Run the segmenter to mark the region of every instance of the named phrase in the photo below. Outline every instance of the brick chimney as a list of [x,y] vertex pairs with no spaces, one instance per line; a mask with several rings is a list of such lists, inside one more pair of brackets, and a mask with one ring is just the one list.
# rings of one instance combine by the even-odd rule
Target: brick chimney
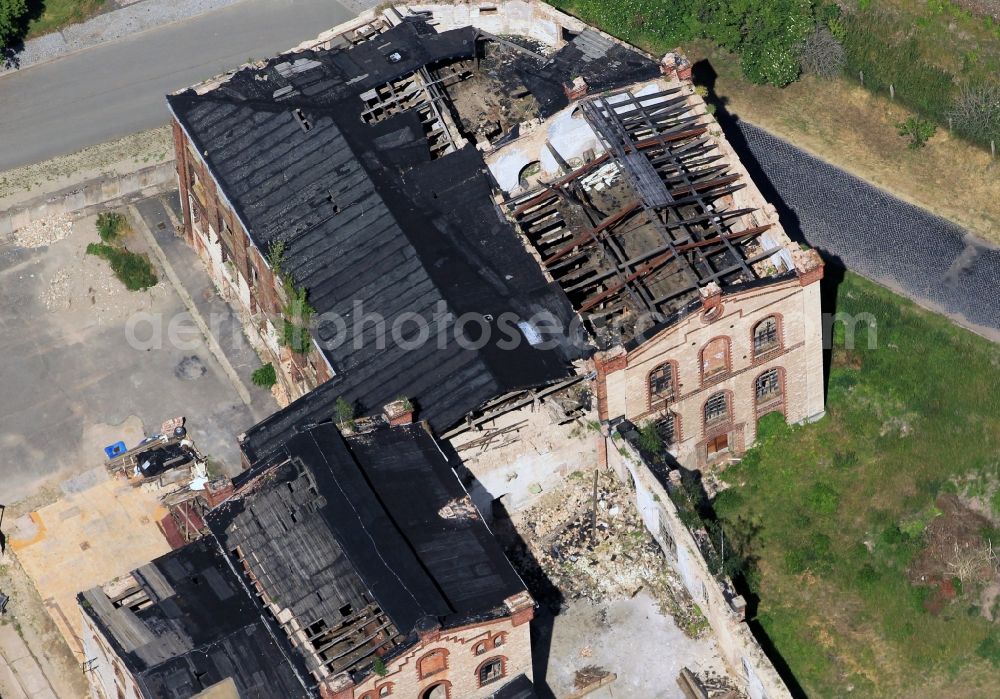
[[231,480],[227,478],[209,481],[204,492],[203,498],[209,508],[213,508],[232,495],[234,488]]
[[439,619],[430,615],[425,615],[417,620],[413,628],[421,642],[434,642],[440,639],[441,631],[441,625]]
[[667,52],[660,60],[660,73],[669,79],[675,78],[677,73],[676,68],[676,52]]
[[718,283],[711,282],[700,288],[699,291],[702,301],[702,308],[704,313],[715,313],[717,309],[721,309],[722,303],[722,290]]
[[414,412],[412,402],[405,398],[401,398],[387,404],[383,408],[383,415],[391,426],[412,424]]
[[566,97],[571,101],[580,99],[588,93],[589,86],[583,77],[578,76],[573,78],[572,83],[563,85]]
[[692,66],[684,54],[677,54],[676,68],[677,72],[677,76],[680,80],[689,82],[692,81]]
[[534,615],[535,602],[527,591],[523,591],[507,598],[504,602],[511,614],[512,625],[517,626],[531,621]]
[[320,684],[319,691],[321,699],[353,699],[354,693],[355,685],[347,673],[341,673],[331,678],[325,680]]
[[682,54],[679,48],[665,54],[660,61],[660,73],[669,79],[671,79],[675,77],[682,81],[692,81],[692,66],[684,54]]

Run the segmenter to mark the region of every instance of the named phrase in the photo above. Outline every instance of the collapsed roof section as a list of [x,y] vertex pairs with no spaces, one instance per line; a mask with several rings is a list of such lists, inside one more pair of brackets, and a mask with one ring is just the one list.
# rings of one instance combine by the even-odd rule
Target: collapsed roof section
[[[559,284],[602,348],[633,340],[689,307],[699,298],[699,290],[713,283],[724,289],[793,271],[787,238],[774,215],[760,210],[766,205],[688,84],[659,79],[588,98],[554,116],[540,130],[546,138],[508,145],[487,158],[499,182],[512,194],[506,208],[539,255],[541,265]],[[542,173],[540,188],[512,178],[513,168],[532,161]]]
[[272,461],[242,474],[235,482],[235,495],[208,515],[209,525],[225,550],[232,552],[259,596],[307,660],[308,667],[319,681],[344,672],[364,672],[376,657],[388,657],[416,643],[416,630],[429,624],[447,627],[509,615],[513,599],[531,599],[455,473],[453,466],[423,425],[384,426],[345,437],[329,422],[290,437]]
[[81,607],[116,650],[143,691],[143,696],[187,698],[230,677],[242,697],[264,699],[275,696],[292,697],[312,697],[306,668],[274,625],[265,618],[212,539],[204,538],[149,562],[129,575],[79,594]]
[[[342,384],[336,391],[356,398],[360,412],[377,411],[384,403],[406,395],[436,427],[447,427],[496,395],[558,381],[574,374],[572,362],[586,354],[586,346],[531,324],[538,316],[557,318],[562,329],[572,325],[573,311],[558,287],[545,277],[509,222],[499,211],[481,153],[454,121],[446,86],[469,77],[485,42],[472,27],[438,33],[421,18],[411,18],[355,44],[284,55],[242,70],[208,90],[190,89],[168,97],[170,107],[244,225],[255,246],[265,253],[281,244],[281,271],[306,291],[319,323],[313,336]],[[478,323],[457,324],[462,317],[487,321],[487,343],[478,342]],[[499,320],[511,316],[524,320],[511,327],[516,343]],[[538,60],[492,41],[526,61]]]

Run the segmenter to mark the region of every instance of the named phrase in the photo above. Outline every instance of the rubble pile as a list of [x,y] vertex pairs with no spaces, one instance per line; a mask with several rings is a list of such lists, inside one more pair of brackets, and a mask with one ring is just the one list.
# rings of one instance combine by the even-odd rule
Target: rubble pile
[[118,280],[95,264],[89,264],[85,264],[59,269],[49,278],[48,285],[41,293],[41,299],[49,312],[67,311],[73,308],[84,309],[102,325],[107,316],[117,316],[112,307],[115,299],[127,293],[125,288]]
[[721,674],[710,668],[695,673],[696,678],[701,686],[712,699],[740,699],[745,696],[739,689],[738,685],[732,678],[727,675]]
[[67,215],[59,215],[41,219],[39,219],[13,232],[13,239],[16,246],[27,248],[36,248],[50,245],[67,237],[72,232],[72,219]]
[[549,603],[562,600],[588,599],[596,603],[633,596],[644,589],[660,602],[664,612],[674,617],[678,625],[694,637],[700,635],[706,626],[704,619],[665,560],[662,551],[647,531],[632,502],[633,494],[611,473],[602,471],[598,477],[596,507],[594,511],[593,474],[577,473],[570,476],[559,491],[551,493],[538,504],[519,514],[514,524],[524,544],[510,552],[513,561],[532,590],[550,590]]

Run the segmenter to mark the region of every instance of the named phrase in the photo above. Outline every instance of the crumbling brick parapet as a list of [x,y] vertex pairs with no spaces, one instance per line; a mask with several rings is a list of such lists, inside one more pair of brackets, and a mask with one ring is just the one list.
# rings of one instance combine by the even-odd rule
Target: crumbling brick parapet
[[792,250],[792,260],[801,286],[806,286],[822,279],[824,272],[824,262],[818,253],[812,249]]
[[533,599],[527,591],[523,591],[506,599],[505,604],[511,613],[511,624],[516,627],[529,622],[533,619],[535,603]]

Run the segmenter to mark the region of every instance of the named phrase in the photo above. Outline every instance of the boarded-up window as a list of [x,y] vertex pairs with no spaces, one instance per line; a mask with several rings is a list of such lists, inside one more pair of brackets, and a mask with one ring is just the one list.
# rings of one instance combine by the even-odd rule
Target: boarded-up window
[[437,650],[429,653],[421,658],[418,663],[418,673],[421,679],[425,678],[443,671],[447,668],[447,650]]
[[727,338],[716,338],[708,343],[702,351],[702,370],[704,379],[708,379],[727,372],[729,368],[729,342]]

